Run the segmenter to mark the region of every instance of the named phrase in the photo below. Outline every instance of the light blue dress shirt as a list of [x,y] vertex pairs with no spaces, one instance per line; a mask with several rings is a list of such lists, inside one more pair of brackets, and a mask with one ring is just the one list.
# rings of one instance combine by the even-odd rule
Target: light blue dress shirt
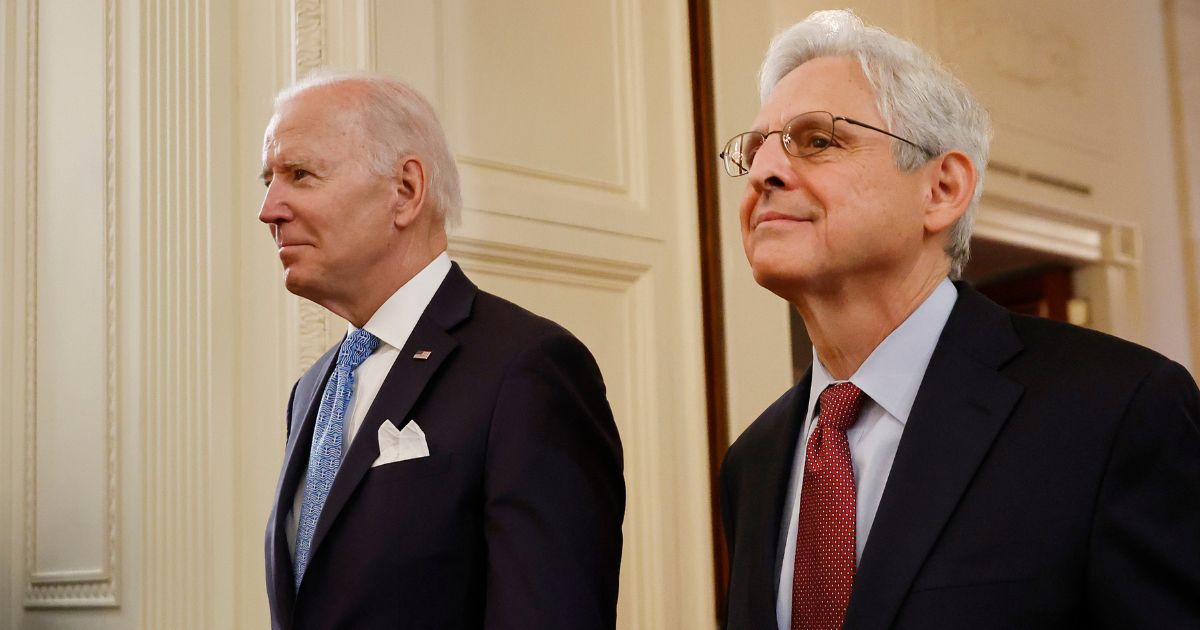
[[[932,354],[959,294],[949,279],[943,279],[926,300],[898,327],[879,344],[849,380],[867,395],[858,420],[847,432],[856,486],[856,560],[861,558],[903,431]],[[790,630],[795,551],[799,512],[799,498],[807,441],[816,424],[813,420],[816,400],[827,386],[836,382],[823,365],[814,348],[812,377],[804,423],[796,449],[784,510],[786,525],[780,528],[784,550],[778,583],[776,611],[779,630]]]

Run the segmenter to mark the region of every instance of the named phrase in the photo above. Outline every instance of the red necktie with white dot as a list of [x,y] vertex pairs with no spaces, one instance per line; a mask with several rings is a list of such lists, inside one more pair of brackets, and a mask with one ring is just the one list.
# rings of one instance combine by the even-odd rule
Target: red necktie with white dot
[[850,382],[829,385],[819,396],[820,408],[817,425],[808,442],[801,491],[792,595],[791,630],[829,630],[841,628],[852,590],[856,565],[856,490],[846,430],[856,421],[864,399],[862,391]]

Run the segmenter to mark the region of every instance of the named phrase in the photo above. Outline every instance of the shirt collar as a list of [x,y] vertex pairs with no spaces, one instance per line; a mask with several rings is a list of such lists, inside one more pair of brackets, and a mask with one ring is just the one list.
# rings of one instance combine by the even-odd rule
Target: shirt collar
[[[949,279],[943,279],[935,289],[909,317],[880,343],[849,380],[889,414],[905,425],[934,349],[958,296],[957,290]],[[811,417],[817,397],[827,386],[836,382],[821,363],[814,348],[812,376],[807,417]]]
[[[406,343],[421,316],[445,278],[451,269],[451,262],[447,252],[443,251],[412,278],[398,289],[380,306],[363,327],[382,342],[398,349]],[[356,328],[351,325],[347,329],[352,333]]]

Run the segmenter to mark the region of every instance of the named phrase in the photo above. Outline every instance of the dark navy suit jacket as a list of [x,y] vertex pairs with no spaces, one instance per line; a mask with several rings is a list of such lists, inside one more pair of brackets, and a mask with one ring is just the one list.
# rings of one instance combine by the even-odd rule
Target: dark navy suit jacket
[[[308,568],[297,593],[284,527],[309,454],[317,407],[338,347],[324,354],[294,386],[288,410],[289,440],[266,536],[267,589],[274,628],[582,629],[614,627],[625,499],[620,442],[596,362],[584,346],[562,327],[476,288],[455,264],[425,311],[381,387],[343,461],[317,525]],[[387,419],[399,426],[416,419],[426,435],[430,456],[371,467],[378,455],[377,428]],[[425,361],[412,357],[425,349],[431,352]]]
[[[961,283],[959,296],[929,364],[904,431],[857,573],[844,627],[854,629],[913,628],[1200,628],[1200,393],[1186,369],[1152,351],[1109,336],[1052,321],[1011,314]],[[731,567],[726,624],[728,630],[762,630],[776,627],[777,562],[784,500],[811,379],[811,374],[767,409],[729,449],[722,471],[722,508]]]

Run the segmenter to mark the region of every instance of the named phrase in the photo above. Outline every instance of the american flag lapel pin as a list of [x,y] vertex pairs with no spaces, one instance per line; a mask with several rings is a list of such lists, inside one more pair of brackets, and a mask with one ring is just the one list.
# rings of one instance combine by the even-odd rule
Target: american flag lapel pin
[[422,360],[427,360],[431,355],[431,350],[421,350],[413,355],[413,359]]

